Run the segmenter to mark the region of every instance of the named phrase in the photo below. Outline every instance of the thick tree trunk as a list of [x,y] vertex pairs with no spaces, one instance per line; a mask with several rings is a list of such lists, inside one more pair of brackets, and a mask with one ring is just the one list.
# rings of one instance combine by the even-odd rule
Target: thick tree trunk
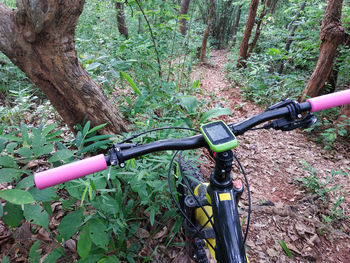
[[[290,34],[287,40],[285,48],[285,51],[288,53],[290,49],[294,36],[296,30],[298,26],[298,24],[297,24],[293,26],[290,32]],[[306,1],[302,3],[298,12],[295,17],[291,22],[288,27],[288,28],[296,21],[300,18],[301,14],[301,13],[304,9],[307,1]],[[277,71],[280,74],[282,74],[284,67],[284,60],[281,60]]]
[[126,39],[128,39],[128,29],[126,25],[125,19],[124,8],[124,3],[119,2],[115,2],[116,15],[117,21],[117,25],[119,33],[125,36]]
[[232,40],[231,47],[234,47],[236,43],[237,33],[237,29],[238,31],[239,24],[241,13],[241,9],[242,5],[239,5],[238,8],[236,16],[232,35],[233,35]]
[[215,0],[210,0],[209,15],[208,23],[203,35],[202,43],[200,53],[200,62],[202,63],[206,63],[206,51],[207,41],[209,36],[211,24],[213,19],[214,5]]
[[[180,8],[180,16],[182,16],[187,15],[189,7],[190,1],[191,0],[182,0]],[[187,20],[185,18],[181,18],[180,21],[180,26],[179,28],[180,32],[182,35],[186,35],[187,27]]]
[[83,122],[86,115],[94,126],[104,123],[109,123],[103,133],[119,133],[126,130],[124,121],[120,117],[111,103],[107,100],[102,91],[90,77],[78,61],[74,45],[74,36],[76,24],[83,9],[84,0],[59,1],[51,0],[33,1],[17,0],[17,10],[11,10],[0,1],[0,49],[14,64],[18,66],[39,89],[43,91],[67,124],[72,128],[75,124]]
[[259,2],[259,0],[251,0],[250,6],[249,8],[248,19],[246,25],[245,30],[242,41],[240,47],[240,49],[238,57],[237,66],[238,68],[242,67],[246,67],[244,60],[248,59],[247,58],[247,54],[249,39],[251,35],[252,30],[254,26],[255,19],[258,6]]
[[341,24],[341,18],[342,0],[329,0],[322,23],[321,27],[321,31],[320,35],[321,43],[319,50],[320,52],[316,67],[308,82],[306,87],[304,90],[300,99],[302,101],[307,97],[313,97],[317,96],[321,94],[324,88],[324,84],[332,70],[333,63],[336,53],[338,46],[342,41],[345,35],[345,31]]

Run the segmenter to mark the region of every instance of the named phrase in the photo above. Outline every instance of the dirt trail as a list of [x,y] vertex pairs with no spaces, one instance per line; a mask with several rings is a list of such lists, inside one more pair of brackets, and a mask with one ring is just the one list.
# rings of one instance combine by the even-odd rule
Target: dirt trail
[[[350,169],[350,154],[339,145],[336,153],[331,153],[308,139],[306,134],[299,131],[284,132],[260,130],[248,132],[243,136],[238,137],[239,147],[234,151],[240,159],[247,172],[252,196],[253,210],[248,239],[246,245],[251,262],[350,262],[350,227],[349,220],[342,220],[324,229],[324,224],[321,220],[322,214],[326,214],[330,211],[332,206],[326,207],[320,205],[320,201],[306,191],[296,179],[310,174],[303,169],[301,162],[306,162],[317,169],[317,176],[321,182],[331,175],[331,171],[340,169],[349,173]],[[210,97],[211,107],[218,106],[230,108],[234,115],[225,118],[228,123],[236,122],[264,110],[241,97],[239,87],[234,86],[225,79],[225,64],[229,62],[224,50],[213,50],[209,61],[210,65],[204,65],[196,68],[192,74],[192,80],[200,80],[201,89],[205,94],[197,96]],[[349,216],[349,211],[350,176],[338,175],[329,186],[343,185],[341,194],[345,196],[345,200],[341,207],[345,216]],[[293,258],[289,259],[281,247],[280,241],[284,242],[293,254]],[[246,197],[243,197],[242,212],[247,203]],[[330,200],[336,200],[336,196],[330,193]],[[243,217],[247,214],[243,211]]]

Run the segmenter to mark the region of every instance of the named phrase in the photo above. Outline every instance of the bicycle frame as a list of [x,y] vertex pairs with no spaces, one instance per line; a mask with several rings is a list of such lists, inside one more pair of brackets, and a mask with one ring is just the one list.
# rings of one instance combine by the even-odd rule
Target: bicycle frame
[[[201,200],[206,199],[210,205],[205,207],[206,212],[202,211],[202,208],[188,207],[188,209],[196,209],[195,219],[207,232],[209,228],[213,227],[215,234],[215,239],[211,238],[208,240],[211,236],[206,233],[201,233],[198,237],[198,232],[192,230],[188,231],[196,234],[198,238],[208,237],[205,239],[215,247],[215,251],[208,243],[209,250],[218,262],[239,263],[244,263],[248,262],[245,251],[242,234],[237,205],[239,198],[243,191],[243,187],[239,189],[235,188],[232,181],[231,171],[233,159],[233,155],[232,151],[226,151],[215,155],[216,165],[210,177],[210,183],[204,186],[203,189],[198,189],[204,185],[198,185],[195,190],[195,193]],[[197,247],[198,251],[192,252],[191,255],[197,262],[202,262],[200,256],[202,247]],[[212,213],[214,225],[208,222]],[[185,226],[189,229],[191,226]]]

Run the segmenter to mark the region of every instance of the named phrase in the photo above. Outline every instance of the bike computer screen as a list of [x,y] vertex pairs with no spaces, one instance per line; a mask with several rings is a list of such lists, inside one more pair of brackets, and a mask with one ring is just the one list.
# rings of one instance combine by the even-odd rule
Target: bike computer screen
[[221,152],[229,150],[236,147],[238,144],[236,137],[234,135],[228,127],[223,121],[215,121],[202,125],[200,129],[204,137],[211,149],[215,152]]

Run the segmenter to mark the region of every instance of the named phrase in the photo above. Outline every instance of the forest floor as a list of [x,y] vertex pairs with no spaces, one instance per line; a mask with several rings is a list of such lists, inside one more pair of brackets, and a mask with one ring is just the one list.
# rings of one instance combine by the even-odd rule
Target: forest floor
[[[324,184],[327,176],[331,176],[332,171],[342,170],[350,174],[350,163],[349,142],[336,143],[334,151],[325,150],[322,145],[317,144],[309,138],[307,134],[298,130],[287,132],[283,132],[271,130],[250,131],[238,138],[239,146],[233,151],[241,161],[247,173],[252,197],[252,210],[250,227],[246,245],[249,258],[251,262],[350,262],[350,226],[349,221],[350,197],[350,175],[338,174],[328,184]],[[263,111],[264,109],[242,98],[239,87],[232,84],[225,77],[225,66],[228,62],[225,50],[213,50],[208,64],[197,67],[192,74],[192,80],[200,80],[202,90],[204,94],[197,97],[210,97],[213,105],[230,108],[234,115],[224,118],[227,123],[236,122]],[[321,218],[330,215],[338,196],[344,196],[345,200],[338,208],[338,217],[333,219],[327,226]],[[317,192],[312,193],[299,182],[300,178],[312,178],[317,183],[310,187]],[[312,177],[302,164],[306,162],[317,170],[317,177]],[[293,254],[293,259],[288,258],[281,245],[282,240]],[[248,203],[246,193],[242,198],[242,211],[246,211]],[[208,177],[209,167],[200,170]],[[330,188],[341,185],[337,191],[331,192]],[[326,192],[324,202],[320,198]],[[246,218],[247,213],[243,212],[242,216]]]

